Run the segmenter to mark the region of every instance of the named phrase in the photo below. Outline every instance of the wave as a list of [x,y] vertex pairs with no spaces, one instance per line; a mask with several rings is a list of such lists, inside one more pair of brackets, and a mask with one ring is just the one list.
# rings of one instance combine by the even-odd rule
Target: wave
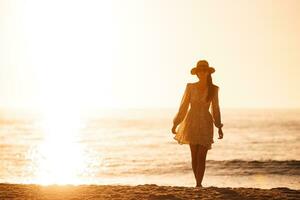
[[246,175],[262,174],[285,175],[299,175],[300,177],[300,160],[260,160],[262,161],[254,160],[249,160],[251,161],[243,160],[230,160],[220,161],[208,160],[207,165],[208,169],[209,167],[214,168],[214,172],[219,175],[225,174],[227,175],[231,174]]
[[[210,175],[225,176],[237,175],[241,176],[246,175],[273,175],[296,176],[300,176],[300,160],[285,160],[281,161],[277,160],[264,160],[260,161],[256,160],[223,160],[219,161],[215,160],[206,160],[206,174]],[[133,165],[125,165],[119,166],[117,171],[122,171],[122,173],[133,174],[139,173],[144,174],[160,175],[164,174],[189,173],[191,170],[191,162],[160,163],[155,163],[155,161],[150,166],[148,162],[142,163],[136,163]]]

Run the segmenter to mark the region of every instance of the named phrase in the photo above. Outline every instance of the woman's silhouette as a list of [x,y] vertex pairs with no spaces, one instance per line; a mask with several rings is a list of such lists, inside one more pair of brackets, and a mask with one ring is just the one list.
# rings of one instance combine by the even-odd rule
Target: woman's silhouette
[[[193,83],[187,83],[184,94],[181,101],[179,110],[173,120],[172,134],[176,134],[174,138],[180,144],[189,144],[190,146],[192,161],[192,166],[196,181],[196,187],[203,187],[201,185],[205,169],[205,165],[207,152],[211,147],[214,142],[213,137],[213,123],[218,129],[219,136],[218,140],[223,138],[222,127],[218,96],[219,87],[213,84],[211,74],[215,72],[214,68],[209,66],[208,62],[204,60],[199,60],[197,66],[191,69],[191,75],[197,75],[200,81]],[[211,104],[211,114],[209,110]],[[177,125],[179,130],[176,132]]]

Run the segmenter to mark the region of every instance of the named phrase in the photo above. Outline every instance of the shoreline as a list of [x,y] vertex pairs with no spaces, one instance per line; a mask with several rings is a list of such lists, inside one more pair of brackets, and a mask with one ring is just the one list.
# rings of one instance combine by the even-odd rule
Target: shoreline
[[216,187],[212,186],[200,188],[179,186],[161,186],[154,184],[146,184],[133,186],[129,185],[47,185],[47,186],[32,184],[18,184],[0,183],[0,200],[13,199],[72,199],[116,199],[120,200],[131,199],[149,199],[156,200],[171,199],[175,200],[186,199],[195,199],[204,198],[208,200],[226,199],[230,200],[247,199],[255,200],[262,199],[276,199],[285,200],[300,199],[300,190],[296,190],[285,187],[280,187],[268,189],[252,188],[238,187],[234,188],[230,187]]

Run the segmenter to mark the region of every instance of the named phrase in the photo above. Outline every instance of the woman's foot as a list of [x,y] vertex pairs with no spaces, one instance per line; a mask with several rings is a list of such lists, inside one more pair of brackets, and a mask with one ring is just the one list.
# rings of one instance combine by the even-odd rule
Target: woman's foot
[[200,184],[198,184],[194,187],[199,188],[201,188],[204,187]]

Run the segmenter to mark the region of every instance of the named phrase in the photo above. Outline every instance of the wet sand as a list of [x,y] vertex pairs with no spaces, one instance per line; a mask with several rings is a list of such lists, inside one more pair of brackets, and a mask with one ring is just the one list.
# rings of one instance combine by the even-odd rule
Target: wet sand
[[236,188],[226,187],[222,188],[218,187],[211,187],[197,188],[189,187],[167,186],[160,186],[153,184],[139,185],[135,186],[115,185],[78,185],[80,186],[67,185],[63,186],[55,185],[48,186],[16,184],[0,184],[0,200],[13,199],[45,199],[49,200],[60,199],[68,200],[95,199],[114,199],[118,200],[137,199],[162,200],[168,199],[171,200],[187,199],[220,200],[218,199],[227,200],[257,200],[266,199],[270,200],[274,199],[281,200],[285,200],[300,199],[300,190],[295,190],[283,187],[279,188],[266,189],[252,188],[242,188],[244,187]]

